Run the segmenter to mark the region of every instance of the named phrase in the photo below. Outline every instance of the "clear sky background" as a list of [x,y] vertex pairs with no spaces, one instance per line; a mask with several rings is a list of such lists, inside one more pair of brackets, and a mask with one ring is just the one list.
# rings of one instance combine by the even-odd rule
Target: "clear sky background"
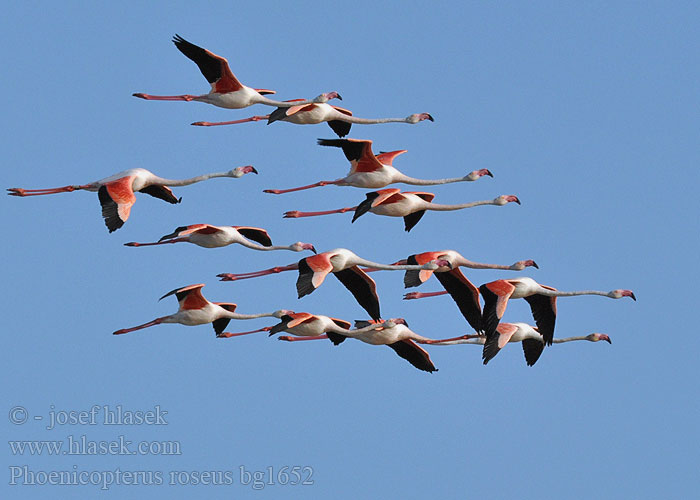
[[[174,189],[183,202],[175,206],[139,193],[128,222],[114,234],[106,232],[96,194],[84,192],[32,198],[0,197],[4,231],[3,368],[6,440],[66,440],[69,435],[94,440],[179,441],[181,456],[33,456],[4,450],[4,498],[145,498],[424,498],[428,497],[517,498],[686,498],[697,492],[698,434],[698,335],[689,311],[697,308],[699,111],[698,8],[694,2],[521,2],[304,3],[176,2],[159,3],[13,2],[3,8],[3,187],[37,188],[87,183],[132,167],[144,167],[163,177],[178,178],[253,164],[261,173]],[[175,299],[157,300],[165,291],[200,282],[209,300],[235,302],[245,314],[285,308],[355,320],[367,316],[338,281],[330,278],[312,296],[296,299],[295,272],[232,283],[217,282],[216,273],[252,271],[295,262],[304,255],[287,252],[253,252],[238,246],[209,250],[185,244],[151,248],[126,248],[127,241],[153,241],[176,227],[196,223],[266,227],[276,245],[309,240],[321,251],[344,246],[371,260],[388,263],[418,252],[452,248],[475,261],[505,264],[532,257],[541,267],[523,274],[560,290],[630,288],[639,301],[586,297],[560,299],[556,336],[609,333],[613,344],[581,342],[547,348],[535,368],[526,367],[520,345],[509,345],[485,368],[476,345],[429,348],[439,373],[420,373],[388,349],[350,341],[336,348],[328,342],[282,343],[261,334],[229,340],[215,338],[211,326],[164,325],[118,337],[111,332],[175,312]],[[321,210],[355,205],[365,198],[363,189],[330,187],[278,196],[261,193],[264,188],[284,188],[344,176],[349,166],[340,150],[315,146],[316,138],[335,137],[327,126],[251,123],[229,127],[194,128],[191,121],[236,119],[273,110],[263,106],[230,111],[199,103],[148,102],[131,97],[133,91],[156,94],[205,93],[209,87],[197,68],[169,42],[175,33],[228,59],[234,73],[249,86],[276,89],[281,100],[338,90],[346,107],[361,117],[400,117],[430,111],[435,123],[354,126],[349,137],[374,140],[376,151],[408,149],[393,165],[416,178],[454,177],[488,167],[496,177],[433,188],[438,203],[457,203],[516,193],[523,204],[426,215],[410,234],[399,219],[366,215],[351,225],[351,214],[296,220],[281,219],[285,210]],[[469,333],[468,326],[449,297],[403,302],[402,273],[375,273],[384,317],[405,317],[415,332],[438,338]],[[9,486],[12,465],[35,471],[161,471],[162,486]],[[47,431],[50,411],[76,411],[115,404],[129,410],[167,410],[165,426],[64,425]],[[240,466],[252,472],[296,466],[313,467],[312,486],[267,485],[261,492],[240,484]],[[232,485],[169,486],[169,471],[231,471]],[[526,302],[511,302],[504,320],[533,322]],[[477,285],[518,273],[465,270]],[[231,322],[229,332],[275,324],[274,319]],[[28,422],[13,426],[7,413],[16,406],[27,408]],[[440,290],[433,278],[419,290]]]

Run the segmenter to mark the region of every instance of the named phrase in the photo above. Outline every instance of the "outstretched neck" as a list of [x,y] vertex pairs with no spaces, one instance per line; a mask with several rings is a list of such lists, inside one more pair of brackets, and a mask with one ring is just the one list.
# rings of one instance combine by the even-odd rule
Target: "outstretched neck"
[[358,124],[376,124],[398,122],[407,123],[407,120],[404,118],[385,118],[369,119],[352,116],[341,114],[340,119],[347,122]]
[[381,270],[420,270],[427,269],[430,267],[426,265],[410,265],[392,264],[390,265],[377,263],[360,258],[356,259],[356,265],[364,266],[372,269]]
[[439,211],[451,211],[463,209],[483,205],[495,205],[496,203],[492,200],[485,200],[483,201],[479,201],[467,203],[450,205],[431,203],[426,203],[426,209],[430,210]]
[[465,177],[457,178],[450,178],[429,180],[427,179],[418,179],[407,176],[403,174],[397,174],[394,182],[409,184],[410,185],[418,185],[422,186],[437,185],[466,181],[470,180]]
[[264,317],[274,317],[276,313],[270,313],[248,314],[239,314],[234,312],[226,311],[225,317],[231,319],[243,320],[250,319],[254,319]]
[[212,178],[221,177],[231,177],[230,172],[220,172],[216,173],[203,174],[195,177],[185,179],[178,179],[174,180],[170,179],[160,179],[160,183],[164,185],[171,186],[184,186],[189,185],[207,180]]
[[553,339],[553,343],[564,343],[574,341],[590,340],[591,339],[587,336],[573,336],[575,337],[559,338],[555,338]]
[[597,291],[593,290],[571,291],[567,291],[551,290],[543,288],[536,293],[541,295],[562,297],[569,296],[592,295],[611,297],[610,292]]
[[454,263],[453,262],[454,267],[461,266],[467,267],[473,269],[491,269],[508,270],[512,270],[515,268],[512,266],[480,263],[471,261],[463,257],[456,259]]

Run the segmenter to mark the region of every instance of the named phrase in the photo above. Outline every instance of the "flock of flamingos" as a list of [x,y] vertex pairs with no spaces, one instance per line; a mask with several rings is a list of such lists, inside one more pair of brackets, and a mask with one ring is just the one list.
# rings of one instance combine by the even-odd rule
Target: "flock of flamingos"
[[[521,342],[527,365],[533,366],[548,345],[579,340],[611,342],[607,334],[595,333],[581,337],[554,338],[557,296],[596,295],[617,299],[628,297],[637,300],[631,290],[619,289],[606,292],[590,290],[563,292],[527,277],[497,280],[475,287],[459,268],[521,270],[538,265],[532,260],[523,260],[510,265],[484,264],[470,261],[454,250],[423,252],[391,264],[382,264],[367,260],[344,248],[318,253],[311,243],[297,242],[287,246],[275,246],[264,228],[197,224],[179,227],[156,242],[124,244],[133,247],[189,242],[207,249],[235,244],[258,251],[287,250],[295,252],[310,251],[314,254],[293,264],[249,273],[217,275],[224,281],[245,279],[292,270],[299,271],[296,285],[299,298],[314,292],[331,272],[345,286],[372,320],[356,321],[353,329],[350,322],[322,315],[284,310],[258,314],[239,314],[234,303],[211,302],[202,295],[203,283],[172,290],[161,298],[175,294],[179,305],[178,311],[141,325],[116,331],[115,336],[163,323],[178,323],[190,326],[211,323],[217,336],[226,338],[265,331],[272,335],[283,332],[290,334],[278,338],[287,341],[328,339],[337,346],[347,338],[355,338],[372,345],[387,345],[418,369],[429,372],[437,371],[427,352],[418,344],[449,345],[469,343],[483,345],[483,364],[488,363],[507,343]],[[172,41],[184,55],[195,62],[211,86],[211,92],[201,95],[156,96],[142,93],[132,95],[148,100],[198,101],[229,109],[239,109],[258,104],[276,107],[271,114],[226,122],[196,122],[191,125],[213,126],[265,120],[269,123],[283,121],[298,124],[318,124],[325,121],[340,139],[319,139],[318,145],[340,148],[350,163],[350,171],[346,177],[288,189],[268,189],[266,193],[279,194],[329,185],[348,186],[372,189],[357,206],[316,212],[287,211],[283,217],[292,218],[354,212],[352,222],[367,213],[404,218],[405,231],[410,231],[428,210],[440,211],[459,210],[481,205],[501,206],[520,202],[515,195],[501,195],[494,199],[454,205],[433,203],[434,193],[408,192],[386,186],[397,183],[422,186],[475,181],[492,173],[486,169],[475,170],[464,177],[435,180],[416,179],[403,174],[391,164],[404,150],[374,154],[371,140],[344,139],[353,124],[371,124],[397,122],[412,124],[434,119],[429,113],[413,114],[405,118],[364,119],[356,117],[348,110],[327,103],[333,99],[342,99],[338,92],[326,92],[311,100],[276,101],[265,97],[275,91],[244,86],[232,73],[226,59],[195,45],[176,35]],[[406,300],[449,294],[475,333],[447,339],[431,339],[413,332],[403,318],[381,319],[380,306],[375,283],[368,273],[380,270],[403,270],[405,287],[417,287],[434,275],[446,291],[424,293],[414,292],[404,295]],[[242,166],[226,172],[206,174],[187,179],[173,180],[159,177],[142,168],[130,169],[91,183],[46,189],[10,188],[8,194],[23,197],[84,190],[97,192],[108,232],[118,230],[128,219],[138,191],[174,204],[180,202],[169,187],[184,186],[217,177],[238,178],[257,171],[251,166]],[[529,302],[536,325],[501,322],[509,300],[522,298]],[[225,331],[231,319],[241,320],[272,316],[280,320],[278,324],[249,332],[231,333]]]

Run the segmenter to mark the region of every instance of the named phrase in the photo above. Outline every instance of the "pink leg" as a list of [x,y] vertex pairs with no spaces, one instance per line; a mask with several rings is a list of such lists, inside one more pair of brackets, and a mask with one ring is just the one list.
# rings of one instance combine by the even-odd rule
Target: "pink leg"
[[279,273],[285,271],[295,270],[298,269],[298,264],[294,263],[286,266],[280,266],[260,271],[248,273],[241,273],[237,274],[227,273],[218,274],[217,277],[221,277],[221,281],[233,281],[243,279],[254,278],[271,274]]
[[142,329],[159,324],[163,321],[164,317],[162,317],[154,320],[145,324],[130,328],[120,330],[113,332],[114,335],[118,335],[128,333],[133,331]]
[[337,184],[341,182],[341,180],[334,181],[321,181],[317,183],[305,186],[294,188],[287,189],[283,190],[273,189],[269,189],[263,190],[264,193],[279,194],[283,194],[297,191],[304,190],[316,187],[320,187],[328,185],[332,185]]
[[348,207],[335,210],[315,212],[309,212],[291,211],[285,212],[283,218],[295,218],[316,216],[332,214],[349,212],[350,211],[354,211],[358,208],[357,207]]
[[295,337],[289,336],[282,336],[278,337],[278,340],[286,341],[290,342],[299,341],[316,340],[327,339],[327,335],[323,334],[324,335],[312,336]]
[[436,296],[443,295],[449,293],[446,291],[440,291],[438,292],[427,292],[423,293],[419,292],[412,292],[404,294],[403,300],[411,300],[416,299]]
[[149,246],[166,244],[180,242],[186,242],[190,240],[187,238],[176,238],[174,239],[167,240],[156,242],[147,243],[129,242],[124,244],[124,246],[136,247],[145,246]]
[[147,100],[153,100],[176,101],[190,101],[194,100],[200,96],[190,95],[164,96],[155,96],[143,93],[133,93],[132,96],[140,98]]
[[71,192],[77,190],[85,189],[91,186],[89,185],[83,185],[79,186],[73,185],[55,188],[37,189],[9,188],[6,190],[9,191],[8,195],[24,197],[27,196],[44,195],[60,193],[65,192]]
[[249,118],[239,120],[219,122],[206,122],[204,121],[194,122],[190,125],[197,126],[207,126],[205,127],[214,126],[227,125],[259,121],[268,119],[270,115],[265,115],[263,116],[253,116]]
[[420,341],[422,340],[416,340],[417,343],[426,344],[430,344],[460,340],[485,337],[483,335],[475,334],[470,335],[465,335],[457,337],[445,339],[441,339],[437,340],[436,339],[426,340]]
[[217,335],[218,338],[228,338],[245,335],[261,332],[269,331],[273,327],[265,327],[260,329],[244,332],[234,333],[228,332],[224,332],[220,334]]

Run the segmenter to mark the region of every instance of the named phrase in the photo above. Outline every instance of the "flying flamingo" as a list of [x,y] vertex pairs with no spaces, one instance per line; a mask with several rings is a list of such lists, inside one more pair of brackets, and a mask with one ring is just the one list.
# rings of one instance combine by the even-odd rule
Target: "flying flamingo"
[[[306,104],[296,99],[288,102],[292,107],[279,107],[269,115],[259,116],[254,116],[244,119],[220,122],[206,122],[202,121],[191,123],[196,126],[213,126],[237,124],[246,122],[266,120],[268,125],[276,121],[283,121],[300,125],[326,122],[339,137],[345,137],[349,132],[352,124],[375,124],[395,122],[413,124],[426,120],[434,121],[433,117],[427,113],[412,114],[405,118],[389,118],[369,119],[354,117],[351,111],[322,102]],[[339,96],[334,91],[323,95],[326,101]]]
[[[281,323],[271,327],[266,327],[251,331],[235,333],[225,332],[218,336],[228,338],[260,332],[270,332],[270,336],[283,331],[298,336],[318,338],[329,338],[324,334],[339,335],[343,335],[347,336],[360,331],[358,330],[350,330],[352,324],[344,320],[321,315],[316,315],[305,312],[299,313],[291,313],[280,317]],[[385,326],[385,323],[374,323],[362,330],[369,331]]]
[[475,170],[463,177],[434,180],[428,180],[418,179],[406,176],[392,166],[393,159],[407,150],[401,150],[381,153],[375,156],[371,148],[372,140],[344,139],[318,139],[318,145],[340,147],[351,164],[351,168],[347,176],[333,181],[321,181],[310,185],[283,190],[273,189],[264,190],[264,193],[281,194],[329,185],[348,186],[377,189],[395,183],[401,183],[415,185],[434,185],[461,182],[474,181],[486,175],[493,177],[492,173],[487,169]]
[[[528,366],[532,366],[536,363],[545,347],[545,341],[543,337],[538,331],[537,327],[533,327],[524,323],[499,323],[496,332],[487,342],[486,336],[479,336],[475,338],[453,340],[433,344],[440,345],[472,344],[485,345],[482,358],[485,365],[509,342],[522,342],[526,362]],[[592,342],[605,341],[611,344],[611,340],[608,335],[600,333],[592,333],[588,335],[563,338],[554,338],[553,343],[555,344],[586,340]]]
[[9,195],[16,196],[31,196],[44,195],[81,190],[97,192],[102,209],[102,215],[110,233],[122,227],[129,217],[131,208],[136,200],[134,193],[138,191],[148,194],[172,204],[181,203],[167,186],[185,186],[217,177],[227,177],[238,178],[250,172],[258,174],[253,166],[245,166],[233,169],[227,172],[206,174],[183,180],[173,180],[161,178],[146,169],[139,168],[126,170],[106,178],[85,185],[72,185],[55,188],[29,190],[20,188],[8,188]]
[[316,253],[314,246],[309,243],[297,242],[287,246],[274,246],[268,234],[264,229],[244,226],[217,226],[206,224],[196,224],[187,226],[179,226],[175,231],[160,238],[158,242],[146,243],[130,242],[123,245],[133,247],[159,245],[181,242],[189,242],[205,248],[212,248],[221,247],[237,243],[247,248],[261,251],[282,250],[288,250],[298,252],[305,250],[309,250]]
[[636,297],[631,290],[619,289],[607,292],[589,290],[565,292],[545,285],[541,285],[531,278],[523,277],[514,279],[498,280],[480,286],[479,289],[484,299],[483,324],[488,343],[496,332],[500,320],[503,316],[509,299],[524,298],[529,304],[539,332],[544,339],[546,345],[552,345],[556,316],[556,297],[561,297],[585,295],[598,295],[616,299],[624,297],[630,297],[636,301]]
[[368,331],[364,329],[379,323],[378,321],[356,321],[354,326],[358,329],[347,333],[337,333],[329,332],[325,335],[305,337],[298,337],[280,336],[278,340],[289,341],[295,341],[314,340],[328,338],[336,345],[342,343],[347,336],[372,345],[388,345],[401,357],[405,359],[415,367],[422,371],[431,372],[438,371],[432,362],[428,353],[417,344],[430,344],[455,341],[475,337],[474,335],[466,335],[450,339],[431,339],[420,335],[410,330],[407,324],[403,318],[393,318],[385,322],[381,323],[379,328]]
[[[148,100],[183,101],[198,101],[229,109],[240,109],[256,104],[263,104],[280,107],[292,106],[296,103],[272,100],[263,96],[267,94],[275,94],[275,91],[266,89],[256,89],[243,85],[233,74],[226,59],[187,41],[178,35],[174,35],[173,42],[178,49],[187,57],[196,63],[203,75],[211,85],[211,90],[208,94],[198,95],[156,96],[143,93],[134,93],[133,96]],[[312,100],[303,100],[301,104],[324,103],[332,97],[328,97],[330,93],[324,93]]]
[[404,270],[435,269],[449,264],[444,261],[429,262],[423,265],[388,265],[371,262],[358,256],[349,250],[342,248],[336,249],[301,259],[297,263],[254,272],[238,274],[224,273],[217,275],[223,281],[232,281],[257,277],[292,270],[299,270],[296,286],[299,298],[311,293],[321,285],[328,274],[333,273],[350,292],[371,317],[378,320],[381,316],[378,296],[376,292],[376,284],[359,266],[385,270]]
[[114,335],[124,334],[163,323],[178,323],[189,326],[211,323],[217,336],[222,334],[231,319],[241,320],[265,317],[274,317],[279,318],[294,312],[289,310],[278,310],[270,313],[250,314],[235,314],[236,304],[230,303],[213,303],[204,298],[201,291],[205,284],[196,284],[173,290],[162,296],[159,300],[174,294],[178,300],[179,306],[178,311],[174,314],[158,318],[142,325],[115,331]]
[[[441,293],[448,293],[452,298],[469,324],[477,331],[483,331],[481,307],[479,301],[479,291],[460,270],[460,266],[476,269],[495,269],[520,271],[530,266],[538,268],[537,264],[531,259],[519,261],[509,266],[473,262],[463,257],[460,253],[453,250],[444,250],[433,252],[426,252],[409,256],[405,261],[406,264],[417,265],[438,260],[445,260],[451,264],[434,270],[406,271],[404,282],[406,288],[418,286],[429,279],[433,272],[446,291]],[[404,299],[410,298],[404,295]]]
[[404,217],[406,232],[410,231],[424,215],[426,210],[441,211],[453,211],[483,205],[491,205],[502,206],[510,202],[521,203],[515,195],[502,195],[492,200],[479,201],[453,205],[431,203],[435,196],[433,193],[421,192],[402,192],[396,188],[388,188],[368,193],[365,200],[358,206],[326,211],[312,212],[289,211],[284,213],[284,218],[297,218],[324,215],[354,211],[353,222],[359,217],[368,212],[393,217]]

